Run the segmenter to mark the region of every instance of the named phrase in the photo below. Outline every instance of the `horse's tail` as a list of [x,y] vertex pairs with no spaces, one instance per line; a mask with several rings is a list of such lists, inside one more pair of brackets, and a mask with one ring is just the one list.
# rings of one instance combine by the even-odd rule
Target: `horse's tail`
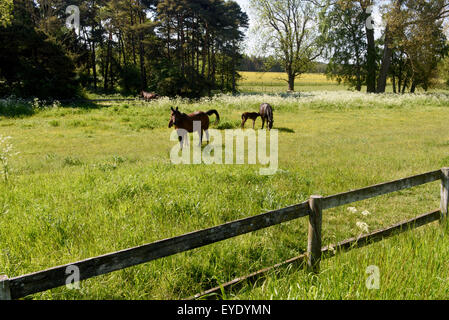
[[219,114],[216,110],[212,109],[214,110],[210,110],[205,113],[209,116],[212,116],[210,115],[214,114],[216,115],[216,119],[215,124],[216,125],[218,124],[220,120]]

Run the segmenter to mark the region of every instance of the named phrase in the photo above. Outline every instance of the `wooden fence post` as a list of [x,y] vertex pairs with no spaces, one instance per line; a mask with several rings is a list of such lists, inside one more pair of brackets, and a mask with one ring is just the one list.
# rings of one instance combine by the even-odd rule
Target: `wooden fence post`
[[443,220],[447,220],[448,216],[449,196],[449,168],[446,167],[441,169],[442,174],[441,177],[441,197],[440,208]]
[[8,277],[4,275],[0,275],[0,300],[11,300],[11,294],[9,285],[9,281]]
[[308,268],[310,272],[318,273],[320,268],[321,253],[322,245],[321,235],[322,223],[322,201],[323,197],[314,195],[310,197],[309,202],[310,207],[311,211],[309,217],[308,242],[307,252],[308,256]]

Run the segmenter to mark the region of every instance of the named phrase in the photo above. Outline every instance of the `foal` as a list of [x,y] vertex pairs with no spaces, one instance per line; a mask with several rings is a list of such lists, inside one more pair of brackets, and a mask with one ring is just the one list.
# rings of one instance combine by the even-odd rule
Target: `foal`
[[184,144],[188,144],[187,136],[186,132],[193,132],[193,130],[198,128],[194,128],[194,122],[200,122],[201,126],[199,129],[198,134],[200,138],[200,145],[202,145],[203,131],[206,133],[207,142],[209,142],[209,133],[208,131],[210,122],[209,121],[209,115],[216,114],[216,120],[215,124],[218,124],[220,119],[218,112],[215,110],[210,110],[206,112],[197,111],[188,115],[179,111],[178,106],[175,111],[171,106],[171,115],[168,127],[170,128],[174,125],[177,130],[182,129],[186,130],[183,132],[178,131],[178,135],[181,148],[182,149]]
[[260,115],[261,114],[254,112],[246,112],[242,114],[242,121],[241,125],[242,129],[244,128],[245,124],[248,119],[248,118],[252,120],[253,120],[253,130],[255,126],[255,122],[256,120]]

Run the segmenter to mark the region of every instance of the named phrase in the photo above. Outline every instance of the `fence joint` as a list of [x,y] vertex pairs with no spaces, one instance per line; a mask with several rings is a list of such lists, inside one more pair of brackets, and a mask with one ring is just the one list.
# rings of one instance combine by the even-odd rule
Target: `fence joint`
[[314,273],[319,273],[321,256],[322,242],[321,234],[322,228],[322,207],[323,197],[320,195],[312,195],[309,200],[310,211],[309,218],[308,240],[307,253],[307,262],[308,270]]
[[448,215],[449,199],[449,168],[447,167],[446,167],[441,169],[442,174],[441,175],[441,198],[440,207],[442,218],[442,220],[447,220]]
[[0,275],[0,300],[11,300],[11,293],[9,283],[10,280],[9,279],[6,275]]

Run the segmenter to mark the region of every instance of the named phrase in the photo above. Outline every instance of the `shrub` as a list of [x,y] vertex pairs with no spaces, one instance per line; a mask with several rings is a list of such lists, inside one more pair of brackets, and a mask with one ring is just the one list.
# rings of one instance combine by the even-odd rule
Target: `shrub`
[[15,117],[25,115],[29,116],[34,114],[35,111],[32,104],[27,101],[22,99],[18,99],[13,96],[5,99],[0,99],[0,116]]

